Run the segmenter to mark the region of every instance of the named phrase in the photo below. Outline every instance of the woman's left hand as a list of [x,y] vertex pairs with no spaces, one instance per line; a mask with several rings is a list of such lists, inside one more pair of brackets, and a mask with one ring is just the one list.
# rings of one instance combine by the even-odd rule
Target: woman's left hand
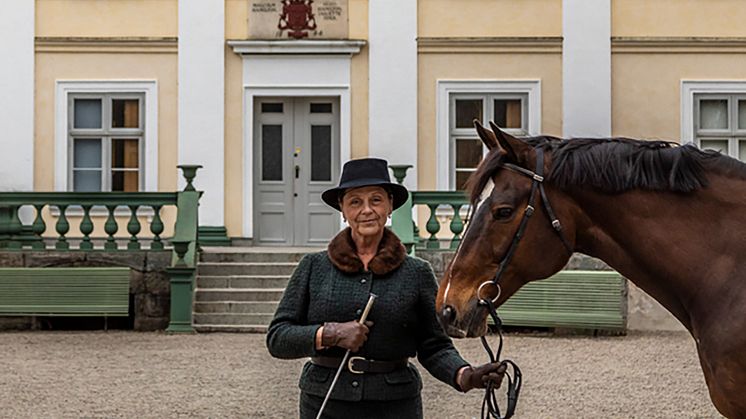
[[496,362],[494,363],[488,363],[475,367],[469,366],[464,369],[460,377],[459,385],[464,393],[474,388],[484,388],[491,382],[494,388],[499,388],[504,377],[507,366],[506,364]]

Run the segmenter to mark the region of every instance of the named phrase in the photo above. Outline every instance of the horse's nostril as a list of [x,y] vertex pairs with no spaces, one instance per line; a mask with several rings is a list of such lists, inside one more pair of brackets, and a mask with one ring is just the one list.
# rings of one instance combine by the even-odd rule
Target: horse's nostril
[[445,325],[447,325],[453,322],[456,318],[456,312],[454,308],[453,310],[453,307],[446,305],[441,311],[441,322]]

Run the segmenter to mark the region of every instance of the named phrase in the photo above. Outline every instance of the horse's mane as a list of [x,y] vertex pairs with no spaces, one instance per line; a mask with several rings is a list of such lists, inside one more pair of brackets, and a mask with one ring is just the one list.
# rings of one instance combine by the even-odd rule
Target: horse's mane
[[[746,178],[746,164],[711,150],[704,151],[691,144],[680,146],[675,143],[663,141],[646,141],[623,138],[592,138],[562,139],[546,136],[521,139],[529,145],[541,148],[552,155],[552,163],[546,180],[562,189],[574,186],[586,186],[603,193],[619,193],[634,189],[680,192],[689,192],[707,186],[706,169],[713,169],[723,172],[734,172]],[[491,150],[467,183],[472,203],[476,201],[483,188],[505,161],[503,154]],[[532,171],[536,168],[526,167]]]

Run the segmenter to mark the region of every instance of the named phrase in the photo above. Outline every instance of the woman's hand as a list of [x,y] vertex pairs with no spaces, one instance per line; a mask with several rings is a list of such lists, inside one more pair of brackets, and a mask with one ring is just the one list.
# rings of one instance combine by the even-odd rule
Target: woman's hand
[[490,381],[493,384],[494,388],[499,388],[502,382],[507,366],[503,363],[489,363],[475,367],[469,366],[464,368],[460,376],[458,383],[462,391],[466,392],[474,388],[485,388]]
[[356,321],[351,321],[342,323],[327,322],[323,326],[321,343],[325,347],[338,346],[356,353],[367,339],[369,328],[373,326],[373,321],[366,321],[365,324],[361,324]]

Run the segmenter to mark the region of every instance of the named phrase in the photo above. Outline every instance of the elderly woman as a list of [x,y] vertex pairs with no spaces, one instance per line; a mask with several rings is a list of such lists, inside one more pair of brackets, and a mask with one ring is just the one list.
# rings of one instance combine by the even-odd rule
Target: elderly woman
[[[391,183],[386,160],[367,158],[349,161],[344,167],[339,186],[324,192],[321,197],[328,205],[340,211],[349,226],[332,239],[326,251],[304,256],[291,278],[267,333],[267,346],[274,357],[286,359],[312,357],[304,366],[300,379],[300,418],[315,418],[346,350],[352,351],[353,361],[341,373],[323,413],[324,418],[422,418],[421,379],[416,367],[407,360],[414,355],[431,375],[460,391],[466,392],[475,387],[483,388],[488,380],[499,385],[505,369],[496,363],[473,367],[461,357],[436,319],[435,304],[437,285],[432,269],[426,261],[409,256],[399,239],[384,226],[392,211],[407,201],[408,193],[403,186]],[[364,325],[358,322],[371,292],[377,297]]]

